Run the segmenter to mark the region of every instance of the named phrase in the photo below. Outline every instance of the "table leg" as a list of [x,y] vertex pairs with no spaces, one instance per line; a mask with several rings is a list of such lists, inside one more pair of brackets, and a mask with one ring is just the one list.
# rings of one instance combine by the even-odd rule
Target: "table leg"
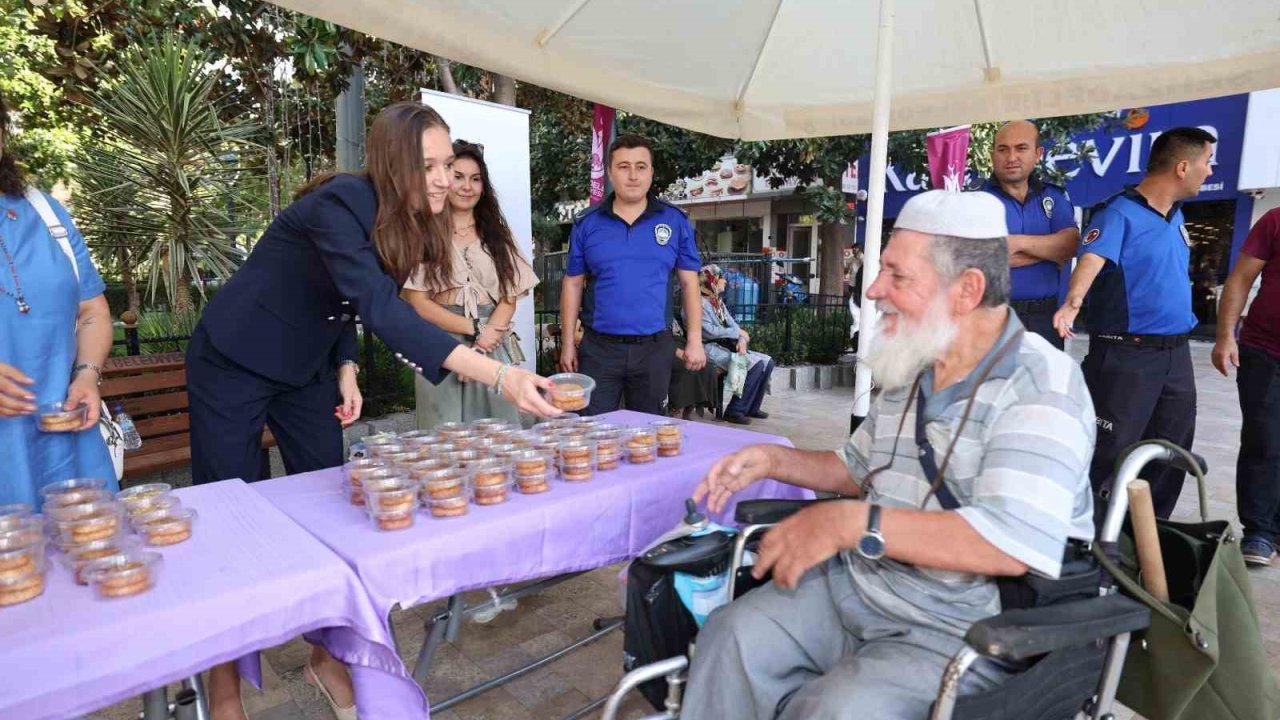
[[[426,622],[426,636],[413,670],[413,677],[419,686],[424,686],[430,671],[431,663],[435,653],[441,644],[447,641],[447,636],[450,626],[455,624],[461,615],[462,601],[461,594],[450,597],[448,608],[434,616]],[[456,638],[457,630],[455,626],[453,634]]]
[[145,692],[142,696],[142,720],[169,720],[170,712],[166,688],[162,687]]

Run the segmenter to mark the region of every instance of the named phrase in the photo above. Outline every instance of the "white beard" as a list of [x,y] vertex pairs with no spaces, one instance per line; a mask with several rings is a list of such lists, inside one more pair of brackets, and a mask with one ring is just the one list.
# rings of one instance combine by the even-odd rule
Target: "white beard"
[[[945,295],[940,295],[929,306],[921,321],[911,324],[887,301],[876,303],[881,316],[897,314],[896,331],[891,335],[875,332],[873,345],[863,359],[870,370],[875,384],[886,391],[909,386],[922,371],[942,357],[957,333],[958,327],[947,314]],[[883,325],[882,319],[876,325]]]

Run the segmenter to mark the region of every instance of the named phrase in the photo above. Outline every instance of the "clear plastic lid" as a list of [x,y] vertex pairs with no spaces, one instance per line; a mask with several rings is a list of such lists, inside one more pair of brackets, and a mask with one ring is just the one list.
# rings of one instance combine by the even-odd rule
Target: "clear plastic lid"
[[0,531],[0,551],[7,551],[31,547],[37,545],[43,547],[46,539],[40,521],[34,517],[15,520],[8,530]]
[[133,520],[133,524],[136,530],[147,534],[156,533],[174,532],[191,526],[198,517],[198,514],[194,508],[170,508],[145,514]]
[[89,408],[84,404],[73,406],[68,406],[61,402],[41,404],[37,410],[39,429],[46,432],[68,432],[77,430],[82,427],[88,416]]
[[561,442],[558,452],[561,463],[568,465],[583,463],[588,463],[594,460],[596,456],[596,443],[592,441],[580,440]]
[[629,446],[657,445],[657,434],[655,430],[650,428],[629,428],[624,434]]
[[649,425],[653,428],[659,444],[679,443],[682,437],[682,422],[668,419],[652,421]]
[[442,456],[453,464],[461,467],[465,467],[471,463],[486,458],[485,453],[478,449],[457,449]]
[[359,442],[367,449],[377,446],[381,446],[391,444],[399,444],[399,437],[396,433],[387,432],[368,435],[362,438]]
[[107,492],[104,490],[107,481],[102,478],[87,478],[76,478],[53,483],[43,486],[40,491],[46,507],[51,503],[55,505],[73,504],[96,499]]
[[55,525],[60,525],[75,521],[100,515],[106,511],[123,509],[122,505],[113,500],[106,499],[90,502],[73,504],[56,507],[46,507],[45,516],[48,521]]
[[114,555],[88,564],[81,570],[81,576],[94,586],[100,597],[126,597],[142,593],[154,585],[163,559],[159,553],[139,550]]
[[395,511],[411,511],[418,503],[418,492],[417,485],[411,485],[406,487],[387,489],[374,491],[365,488],[366,506],[370,512]]
[[400,453],[408,451],[411,449],[408,445],[400,442],[398,437],[395,442],[387,443],[374,446],[366,446],[369,456],[375,458],[383,458],[390,454]]
[[360,486],[366,483],[374,483],[390,479],[402,479],[407,478],[407,474],[399,468],[388,465],[381,467],[374,467],[369,469],[350,473],[345,483],[354,486]]
[[181,507],[182,503],[178,496],[171,494],[164,494],[159,496],[139,498],[124,504],[125,511],[130,517],[134,517],[151,512],[164,509]]
[[458,422],[446,422],[436,426],[435,431],[442,436],[450,439],[460,433],[471,433],[473,431],[468,423]]
[[453,463],[446,458],[429,458],[409,465],[404,468],[412,479],[419,481],[423,480],[425,476],[433,472],[453,467]]
[[470,464],[467,469],[468,474],[472,481],[473,487],[479,487],[483,485],[491,485],[505,481],[509,476],[513,465],[510,460],[502,458],[486,458]]
[[30,517],[33,512],[33,508],[30,504],[22,503],[8,504],[0,505],[0,531],[6,526],[6,523],[15,522],[20,519]]
[[168,493],[172,491],[172,485],[165,483],[148,483],[123,490],[117,493],[115,497],[118,501],[126,504],[132,501],[145,499],[159,496]]

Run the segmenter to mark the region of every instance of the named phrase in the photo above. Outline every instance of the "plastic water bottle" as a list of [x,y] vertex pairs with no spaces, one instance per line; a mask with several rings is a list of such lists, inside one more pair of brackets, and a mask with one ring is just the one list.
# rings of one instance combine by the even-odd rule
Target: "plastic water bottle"
[[112,414],[113,418],[120,428],[123,436],[124,446],[126,450],[138,450],[142,445],[142,440],[131,418],[124,410],[122,404],[115,404],[112,408]]

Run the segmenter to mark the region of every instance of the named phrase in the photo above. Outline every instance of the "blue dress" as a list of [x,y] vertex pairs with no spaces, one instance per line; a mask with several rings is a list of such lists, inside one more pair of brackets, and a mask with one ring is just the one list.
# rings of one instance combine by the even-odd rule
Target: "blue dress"
[[[69,260],[36,211],[25,198],[0,194],[0,237],[12,260],[30,311],[26,315],[18,311],[13,273],[4,254],[0,251],[0,285],[8,294],[0,294],[0,361],[13,366],[37,382],[32,387],[38,404],[64,400],[77,354],[76,323],[80,303],[102,294],[106,288],[90,259],[83,239],[65,209],[50,197],[50,203],[68,232],[79,270],[79,284]],[[38,430],[35,415],[18,417],[0,417],[0,504],[22,502],[38,505],[39,489],[48,483],[76,477],[102,477],[112,489],[118,488],[109,453],[97,427],[75,433],[45,433]]]

